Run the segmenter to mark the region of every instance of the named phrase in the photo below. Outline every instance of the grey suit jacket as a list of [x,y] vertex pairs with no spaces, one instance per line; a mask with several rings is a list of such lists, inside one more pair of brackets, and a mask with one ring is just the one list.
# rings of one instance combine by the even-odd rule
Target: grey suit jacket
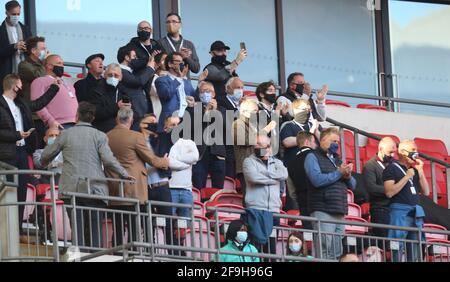
[[[114,156],[108,144],[108,138],[104,133],[94,128],[88,123],[79,123],[74,127],[64,131],[61,134],[56,140],[54,144],[47,146],[41,156],[41,164],[46,167],[61,151],[63,155],[63,166],[62,173],[59,185],[59,191],[65,192],[88,193],[86,181],[78,179],[79,177],[96,178],[105,178],[104,168],[107,168],[115,172],[122,177],[128,177],[128,173],[120,164]],[[105,196],[109,196],[107,183],[91,182],[91,194]]]

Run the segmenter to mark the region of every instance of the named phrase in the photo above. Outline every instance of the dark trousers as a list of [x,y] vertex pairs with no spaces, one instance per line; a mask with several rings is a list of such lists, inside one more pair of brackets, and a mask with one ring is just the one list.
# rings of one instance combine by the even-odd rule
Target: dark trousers
[[38,149],[44,149],[46,145],[43,139],[46,134],[46,131],[47,129],[43,121],[39,119],[40,120],[34,120],[34,125],[36,129],[37,140],[35,141],[37,142],[36,147]]
[[217,158],[218,157],[209,153],[211,152],[207,149],[202,159],[193,166],[193,183],[194,187],[201,189],[206,187],[208,173],[210,173],[212,182],[212,188],[216,188],[223,189],[225,176],[226,172],[226,164],[225,160],[221,160]]
[[[303,216],[310,216],[310,215],[307,208],[307,191],[298,191],[297,189],[297,202],[299,209],[300,215]],[[302,222],[304,229],[307,229],[312,230],[312,222],[308,221],[302,221]]]
[[[258,249],[259,253],[272,254],[276,254],[277,249],[277,238],[275,237],[270,237],[267,243],[263,245],[252,240],[251,241],[254,246]],[[274,228],[280,225],[280,219],[278,218],[274,218],[273,220],[273,224]],[[276,262],[276,260],[272,259],[261,259],[262,262]]]
[[[5,160],[6,163],[15,167],[16,167],[20,170],[29,170],[28,157],[25,147],[20,147],[16,146],[16,156],[14,160]],[[18,179],[17,196],[17,201],[20,203],[26,202],[27,188],[27,184],[29,181],[29,175],[19,175]],[[22,233],[22,224],[25,205],[19,205],[18,209],[19,211],[19,229]],[[13,175],[7,177],[8,181],[12,182],[14,179]]]
[[[148,195],[150,201],[156,201],[172,203],[172,199],[170,189],[168,185],[163,186],[150,189]],[[173,237],[174,237],[172,225],[172,220],[168,218],[166,219],[165,234],[166,245],[173,245]],[[168,215],[172,215],[172,207],[168,206],[162,206],[152,205],[152,214]],[[157,222],[153,221],[153,230],[154,236],[156,239],[155,228]],[[147,228],[147,222],[145,222],[146,231],[148,231]],[[149,242],[148,238],[145,239]]]
[[[123,245],[129,242],[136,242],[139,234],[138,233],[137,219],[136,215],[127,214],[118,212],[116,211],[123,211],[136,212],[136,206],[113,206],[110,208],[116,210],[114,213],[115,222],[114,235],[112,242],[114,247]],[[128,232],[128,238],[127,242],[124,242],[125,232],[125,227]],[[141,212],[146,210],[146,206],[141,206],[140,208]],[[142,227],[142,221],[141,224]]]
[[225,175],[231,178],[235,179],[236,177],[235,161],[234,152],[233,146],[226,146],[226,149],[225,172],[226,170]]
[[[387,206],[386,208],[373,208],[370,210],[371,218],[371,222],[374,223],[390,225],[390,210]],[[377,228],[373,228],[372,233],[373,231],[373,235],[380,237],[384,237],[387,238],[388,236],[388,229]]]
[[[76,208],[76,218],[77,238],[78,246],[85,247],[102,248],[102,228],[103,220],[105,217],[105,212],[90,210],[86,209]],[[76,199],[76,207],[106,208],[106,203],[100,200]],[[72,228],[74,225],[72,215],[72,208],[68,208],[67,211],[68,212]],[[63,200],[67,206],[72,204],[71,200]]]

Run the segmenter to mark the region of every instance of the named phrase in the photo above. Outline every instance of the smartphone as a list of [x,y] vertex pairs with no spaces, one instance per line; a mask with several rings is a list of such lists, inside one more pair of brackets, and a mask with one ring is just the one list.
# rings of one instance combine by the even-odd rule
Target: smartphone
[[122,103],[127,103],[125,104],[131,103],[130,97],[125,95],[123,95],[122,98]]
[[246,47],[246,46],[245,42],[241,42],[240,45],[240,49],[243,50],[241,49],[247,50]]
[[30,134],[36,130],[35,128],[32,128],[27,131],[30,133]]

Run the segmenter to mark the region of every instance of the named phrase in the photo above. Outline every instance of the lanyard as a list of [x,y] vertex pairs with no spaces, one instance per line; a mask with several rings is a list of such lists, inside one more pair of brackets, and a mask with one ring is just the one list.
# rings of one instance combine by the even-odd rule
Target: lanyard
[[304,152],[312,150],[311,148],[305,148],[301,150],[297,153],[297,156]]
[[[150,52],[148,50],[142,42],[140,42],[140,43],[143,48],[147,53],[150,57],[151,56]],[[152,46],[151,44],[150,46]]]
[[[396,163],[393,164],[398,167],[402,172],[405,176],[407,175],[403,168],[398,164]],[[411,187],[414,187],[414,184],[412,180],[410,179],[408,179],[409,183],[410,181]]]
[[377,162],[383,169],[384,171],[385,167],[381,161],[377,161]]
[[[178,52],[175,47],[171,40],[167,37],[166,38],[167,40],[174,52]],[[183,46],[184,40],[183,38],[180,45],[180,50]]]

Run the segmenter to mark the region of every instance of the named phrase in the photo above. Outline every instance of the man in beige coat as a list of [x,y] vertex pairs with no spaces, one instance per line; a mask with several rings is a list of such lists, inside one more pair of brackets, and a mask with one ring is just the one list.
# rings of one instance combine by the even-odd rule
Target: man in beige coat
[[[142,207],[148,199],[148,188],[147,171],[145,165],[147,163],[159,169],[168,170],[169,161],[167,157],[163,158],[156,157],[152,151],[148,148],[143,133],[130,130],[133,123],[133,111],[129,108],[123,108],[118,112],[117,121],[117,126],[107,134],[109,141],[109,145],[114,155],[127,172],[136,179],[136,183],[124,185],[123,197],[127,198],[139,200]],[[116,221],[115,232],[116,236],[115,241],[118,246],[122,245],[123,235],[125,232],[122,222],[122,217],[120,213],[116,213]],[[136,219],[133,215],[129,223],[130,217],[124,213],[124,220],[132,230],[128,229],[128,236],[132,241],[136,241]],[[135,205],[130,202],[111,202],[110,206],[117,210],[135,211]],[[120,186],[116,183],[109,183],[110,196],[121,197]],[[115,178],[115,173],[109,170],[105,173],[111,177]]]

